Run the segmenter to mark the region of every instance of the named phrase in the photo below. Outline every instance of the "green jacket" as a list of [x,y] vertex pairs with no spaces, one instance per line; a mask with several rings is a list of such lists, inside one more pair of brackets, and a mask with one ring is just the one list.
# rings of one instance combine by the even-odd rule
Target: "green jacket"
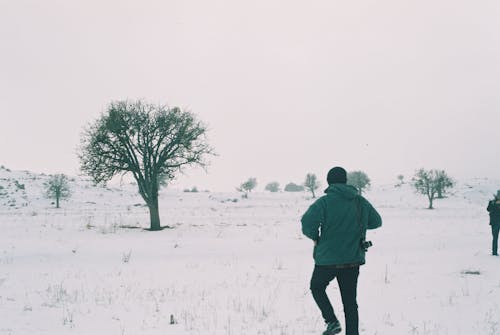
[[494,199],[494,200],[488,202],[487,212],[488,210],[490,217],[490,225],[500,225],[500,199]]
[[380,215],[366,199],[359,195],[356,189],[352,186],[344,184],[331,184],[325,191],[326,195],[322,196],[310,206],[301,219],[303,234],[317,242],[313,254],[316,265],[349,265],[365,263],[365,253],[360,244],[365,238],[367,229],[375,229],[383,225]]

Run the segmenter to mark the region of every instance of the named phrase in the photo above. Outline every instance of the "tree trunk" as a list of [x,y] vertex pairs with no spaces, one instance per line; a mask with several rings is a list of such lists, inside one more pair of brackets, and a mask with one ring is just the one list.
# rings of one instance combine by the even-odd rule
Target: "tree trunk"
[[150,231],[156,231],[161,230],[159,211],[158,196],[158,191],[157,178],[153,178],[154,181],[151,184],[150,193],[146,201],[146,197],[145,199],[147,204],[150,212]]
[[158,185],[156,184],[151,185],[147,194],[140,191],[143,190],[148,190],[147,184],[143,184],[146,185],[139,189],[142,197],[148,206],[149,210],[149,230],[161,230],[160,221],[160,215],[158,203]]
[[433,197],[430,197],[429,195],[429,205],[428,209],[433,209]]
[[55,192],[56,204],[56,208],[59,208],[59,202],[61,193],[59,189],[60,188],[56,188]]
[[314,189],[311,189],[312,194],[312,198],[315,198],[315,194]]
[[154,231],[159,230],[161,229],[160,222],[158,200],[156,196],[156,201],[152,201],[154,202],[148,205],[150,213],[150,230]]

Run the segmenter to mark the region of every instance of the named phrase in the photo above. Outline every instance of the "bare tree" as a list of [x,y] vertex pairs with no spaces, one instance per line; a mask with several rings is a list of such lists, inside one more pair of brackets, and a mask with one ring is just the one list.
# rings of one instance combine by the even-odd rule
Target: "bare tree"
[[318,189],[320,185],[316,175],[312,173],[308,173],[306,176],[305,182],[304,183],[304,187],[312,193],[312,197],[315,198],[315,190],[317,190]]
[[[433,202],[440,189],[442,194],[446,192],[446,189],[453,187],[454,184],[445,172],[443,176],[443,171],[436,170],[434,169],[430,170],[426,170],[422,168],[416,171],[415,175],[412,179],[412,184],[418,193],[426,195],[429,201],[429,209],[433,209]],[[451,182],[444,182],[443,177],[445,177]]]
[[83,135],[79,157],[82,171],[93,178],[95,183],[105,183],[116,175],[131,173],[137,182],[139,192],[149,208],[150,216],[150,230],[161,230],[159,211],[158,194],[160,181],[172,180],[184,167],[195,165],[204,167],[207,163],[204,158],[213,153],[213,149],[207,144],[206,135],[206,126],[196,119],[195,115],[176,107],[172,108],[161,105],[155,105],[138,100],[139,101],[120,101],[112,102],[100,118],[86,128]]
[[60,208],[60,200],[66,199],[70,197],[71,193],[67,177],[63,174],[57,174],[49,177],[48,181],[44,183],[45,191],[45,196],[50,199],[55,199],[56,204],[56,208]]
[[352,171],[347,174],[347,184],[354,186],[358,191],[360,195],[361,194],[362,194],[364,190],[370,187],[370,182],[371,182],[368,176],[365,172],[361,171]]
[[278,192],[279,190],[279,186],[280,186],[278,182],[270,182],[265,186],[265,190],[272,192]]
[[237,189],[239,191],[244,193],[243,197],[246,198],[248,197],[248,193],[252,191],[256,186],[257,185],[257,181],[256,178],[249,178],[249,179],[241,184]]

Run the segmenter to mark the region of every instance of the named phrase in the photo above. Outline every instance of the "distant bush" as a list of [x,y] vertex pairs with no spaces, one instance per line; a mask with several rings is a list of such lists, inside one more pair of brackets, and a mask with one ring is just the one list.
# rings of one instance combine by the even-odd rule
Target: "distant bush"
[[302,192],[305,190],[304,186],[295,184],[296,183],[291,182],[287,184],[284,189],[285,192]]
[[274,192],[278,192],[279,190],[279,183],[277,182],[270,182],[265,186],[265,190],[267,191]]

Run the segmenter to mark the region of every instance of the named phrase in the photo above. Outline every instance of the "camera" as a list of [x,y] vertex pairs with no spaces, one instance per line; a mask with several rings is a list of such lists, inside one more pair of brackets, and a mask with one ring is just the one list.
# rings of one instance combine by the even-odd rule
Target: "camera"
[[368,248],[374,245],[373,244],[371,241],[367,241],[363,239],[360,240],[360,245],[361,249],[365,252],[368,251]]

